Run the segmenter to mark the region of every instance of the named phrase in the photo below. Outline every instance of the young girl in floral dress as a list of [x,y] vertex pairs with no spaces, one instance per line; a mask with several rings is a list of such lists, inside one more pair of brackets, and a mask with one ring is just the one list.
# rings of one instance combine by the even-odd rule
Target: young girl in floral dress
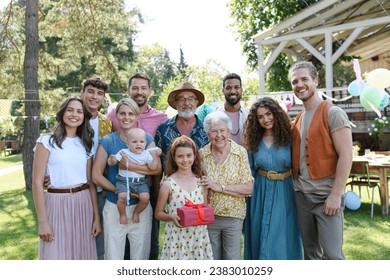
[[[164,243],[161,254],[161,259],[170,260],[208,260],[213,258],[211,246],[206,225],[183,227],[180,223],[180,219],[177,213],[177,208],[182,207],[187,199],[195,204],[204,203],[204,188],[198,183],[203,174],[200,163],[200,156],[196,145],[191,138],[184,136],[179,137],[173,142],[167,158],[166,171],[167,178],[162,182],[157,202],[155,215],[158,220],[166,222],[165,231]],[[167,211],[164,210],[167,205]]]

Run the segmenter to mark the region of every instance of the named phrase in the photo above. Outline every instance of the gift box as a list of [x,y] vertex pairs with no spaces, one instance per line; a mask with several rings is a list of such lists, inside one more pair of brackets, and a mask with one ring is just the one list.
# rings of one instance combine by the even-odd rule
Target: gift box
[[177,209],[177,213],[180,218],[180,224],[185,227],[212,224],[214,223],[214,209],[210,206],[204,206],[204,204],[193,204],[190,200],[186,200],[185,205]]

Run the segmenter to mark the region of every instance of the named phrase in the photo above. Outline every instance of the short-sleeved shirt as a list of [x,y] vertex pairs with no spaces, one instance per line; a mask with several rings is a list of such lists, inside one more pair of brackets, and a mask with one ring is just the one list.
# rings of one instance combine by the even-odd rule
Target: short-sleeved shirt
[[[118,132],[114,132],[114,133],[107,135],[100,139],[100,143],[103,147],[109,156],[114,155],[122,149],[127,149],[127,145],[119,136]],[[107,178],[115,187],[116,183],[116,176],[118,173],[118,164],[111,166],[107,165]],[[106,191],[106,199],[115,204],[117,203],[118,198],[115,193],[110,191]],[[148,133],[146,133],[146,148],[153,142],[153,137]],[[138,199],[130,198],[130,205],[138,204]]]
[[[128,149],[123,149],[118,152],[115,156],[118,161],[122,160],[122,156],[121,152],[124,152],[125,156],[132,162],[139,165],[146,165],[152,162],[153,161],[153,157],[152,156],[148,150],[145,150],[140,153],[135,153]],[[120,169],[118,174],[124,177],[135,178],[141,178],[145,177],[145,175],[129,170],[124,170]]]
[[[214,183],[224,185],[243,184],[254,181],[251,171],[248,158],[247,151],[241,146],[230,140],[231,146],[230,152],[222,165],[216,163],[211,153],[211,144],[206,145],[204,148],[200,149],[203,167],[208,177],[211,178]],[[215,216],[231,217],[243,220],[246,215],[246,201],[244,197],[237,197],[218,192],[216,192],[211,196],[210,203],[214,209]]]
[[87,152],[80,138],[76,137],[72,138],[66,137],[61,145],[61,149],[55,144],[54,139],[52,139],[53,147],[50,143],[51,134],[46,134],[39,137],[36,142],[42,144],[49,152],[49,156],[47,166],[47,174],[50,174],[51,187],[60,188],[67,188],[79,184],[83,184],[88,182],[87,173],[87,162],[91,156]]
[[[305,141],[301,141],[300,154],[300,174],[298,180],[294,180],[294,189],[297,191],[301,191],[307,193],[315,192],[319,194],[329,194],[334,181],[335,177],[334,175],[329,177],[317,180],[311,180],[309,172],[306,163],[306,150]],[[351,128],[347,114],[338,106],[333,106],[329,108],[328,115],[328,121],[330,133],[333,133],[340,129],[345,128]],[[305,111],[302,115],[301,130],[301,139],[306,139],[307,137],[308,130],[315,113],[318,106],[309,111]]]
[[[172,143],[176,138],[181,136],[181,135],[176,125],[176,121],[177,115],[172,118],[165,121],[159,125],[156,132],[155,141],[157,146],[162,149],[161,162],[164,169],[165,165],[166,155],[167,155]],[[197,121],[192,131],[191,130],[190,138],[194,141],[198,148],[201,148],[208,144],[209,142],[207,134],[204,129],[203,123],[196,117]]]

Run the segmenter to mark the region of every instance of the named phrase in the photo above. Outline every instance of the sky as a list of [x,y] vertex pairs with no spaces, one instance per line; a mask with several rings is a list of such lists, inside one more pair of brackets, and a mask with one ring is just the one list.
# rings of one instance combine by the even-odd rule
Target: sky
[[126,0],[126,5],[129,7],[137,6],[141,10],[141,14],[145,17],[145,24],[141,26],[139,34],[135,41],[135,45],[151,45],[154,43],[158,43],[168,50],[172,60],[179,62],[181,45],[187,64],[201,66],[209,59],[213,59],[226,67],[229,72],[234,72],[238,74],[244,74],[246,58],[241,53],[241,46],[239,42],[235,40],[235,36],[228,25],[233,21],[229,17],[230,12],[226,5],[230,0],[166,0],[162,1],[152,0]]
[[[244,75],[246,68],[246,58],[242,54],[240,43],[236,40],[229,24],[233,21],[229,16],[230,14],[229,9],[226,5],[230,0],[124,0],[128,8],[136,6],[140,9],[146,23],[140,26],[140,31],[135,40],[135,45],[151,45],[156,42],[167,49],[172,60],[179,63],[181,46],[185,59],[188,65],[194,65],[199,66],[204,65],[208,59],[213,59],[222,65],[230,72],[234,72],[240,75]],[[11,0],[0,0],[0,9],[8,4]]]

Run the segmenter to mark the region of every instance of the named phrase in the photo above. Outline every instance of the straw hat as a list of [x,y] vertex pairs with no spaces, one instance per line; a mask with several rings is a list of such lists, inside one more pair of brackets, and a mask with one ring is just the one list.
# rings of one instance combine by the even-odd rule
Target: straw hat
[[183,82],[185,83],[180,84],[180,86],[176,89],[171,92],[168,96],[168,102],[171,107],[175,109],[176,109],[176,104],[175,100],[178,93],[185,91],[189,91],[194,93],[196,96],[198,100],[198,102],[197,107],[198,107],[204,103],[204,94],[200,91],[198,90],[189,83],[187,82]]

